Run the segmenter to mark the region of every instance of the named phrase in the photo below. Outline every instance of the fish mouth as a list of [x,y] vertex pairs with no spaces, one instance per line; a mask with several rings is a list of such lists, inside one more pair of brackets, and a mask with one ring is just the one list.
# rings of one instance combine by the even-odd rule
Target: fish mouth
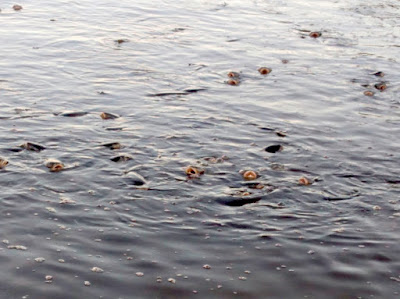
[[64,165],[60,163],[56,163],[58,164],[54,164],[52,167],[51,165],[50,172],[58,172],[64,169]]

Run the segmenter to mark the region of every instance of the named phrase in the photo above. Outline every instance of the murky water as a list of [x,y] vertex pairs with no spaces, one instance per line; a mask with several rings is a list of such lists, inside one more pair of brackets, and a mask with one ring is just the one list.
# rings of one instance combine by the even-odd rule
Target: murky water
[[[400,205],[399,201],[400,71],[400,2],[393,0],[379,1],[278,1],[109,1],[24,1],[20,12],[11,9],[15,3],[7,0],[0,3],[0,117],[1,157],[9,161],[7,167],[0,170],[1,194],[0,298],[289,298],[398,298],[400,290]],[[66,165],[64,171],[51,173],[44,163],[49,158],[56,158]],[[188,178],[184,170],[189,164],[206,171],[198,178]],[[25,141],[44,145],[44,150],[37,152],[19,148]],[[243,181],[240,170],[255,170],[259,176],[255,181]],[[234,87],[227,84],[229,71],[240,72],[240,84]],[[264,151],[270,145],[282,145],[284,150],[272,153]],[[115,162],[110,159],[122,154],[130,155],[132,160]],[[119,142],[123,147],[114,151],[101,144]],[[256,70],[262,66],[272,68],[272,72],[264,77]],[[100,117],[101,112],[116,114],[118,118],[105,120]],[[303,176],[313,183],[305,187],[297,182]],[[383,81],[388,88],[381,92],[373,86]],[[309,37],[311,31],[322,32],[319,38]],[[72,117],[65,112],[85,112]],[[384,78],[372,74],[379,71],[384,72]],[[365,90],[375,92],[373,96],[364,95]]]

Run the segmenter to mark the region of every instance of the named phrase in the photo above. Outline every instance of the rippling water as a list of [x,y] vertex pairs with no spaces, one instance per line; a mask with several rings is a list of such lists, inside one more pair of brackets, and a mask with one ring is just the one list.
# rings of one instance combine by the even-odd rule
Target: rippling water
[[[9,165],[0,171],[1,194],[0,298],[267,298],[398,298],[400,290],[399,157],[400,115],[399,91],[400,3],[394,0],[374,1],[346,0],[272,1],[117,1],[24,1],[22,11],[13,11],[14,2],[6,0],[0,3],[0,117],[1,157],[9,161]],[[65,164],[66,170],[52,174],[44,164],[48,158],[57,158]],[[260,189],[243,180],[239,170],[257,170]],[[184,171],[189,164],[206,170],[200,178],[189,179]],[[25,142],[37,143],[47,148],[39,152],[24,150],[18,146]],[[233,87],[227,84],[229,71],[240,72],[241,84]],[[133,160],[115,163],[109,159],[121,154],[131,155]],[[271,145],[283,145],[283,151],[268,154],[264,149]],[[262,66],[273,68],[271,74],[262,77],[256,70]],[[123,149],[110,150],[101,144],[121,142]],[[107,121],[100,118],[101,111],[121,116]],[[306,187],[297,183],[302,176],[314,183]],[[388,88],[381,92],[373,86],[384,81]],[[88,112],[76,117],[62,116],[66,112]],[[322,36],[315,39],[308,36],[311,31],[321,32]],[[376,93],[372,98],[363,94],[367,89]],[[378,71],[385,72],[384,78],[372,74]],[[144,177],[143,186],[134,185]],[[93,267],[101,268],[103,272],[93,272]]]

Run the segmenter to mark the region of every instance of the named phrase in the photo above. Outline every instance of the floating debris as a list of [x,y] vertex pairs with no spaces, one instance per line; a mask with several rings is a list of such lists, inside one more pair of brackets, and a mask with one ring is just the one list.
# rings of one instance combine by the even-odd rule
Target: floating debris
[[375,84],[374,87],[379,90],[382,91],[383,91],[388,88],[387,87],[387,86],[385,82],[382,82]]
[[238,277],[238,279],[243,281],[247,280],[247,277],[243,276],[239,276],[241,277]]
[[240,80],[236,79],[231,79],[227,81],[227,83],[228,85],[237,86],[240,84]]
[[9,163],[8,161],[2,158],[0,158],[0,169],[2,169],[6,167]]
[[16,11],[19,11],[23,9],[24,8],[20,5],[16,4],[15,5],[14,4],[12,8]]
[[379,77],[384,77],[385,75],[383,72],[379,71],[378,72],[371,74],[376,76]]
[[263,75],[266,75],[272,72],[272,69],[270,68],[264,67],[260,67],[258,70],[259,73]]
[[197,168],[193,166],[189,166],[185,169],[185,173],[186,173],[188,177],[193,178],[197,178],[204,174],[204,170],[202,169]]
[[45,258],[41,257],[38,257],[34,259],[36,261],[34,262],[43,263],[45,260]]
[[373,96],[375,93],[371,91],[367,90],[369,91],[365,91],[364,94],[366,96]]
[[50,172],[58,172],[64,169],[64,164],[58,160],[56,159],[49,159],[45,161],[45,163],[46,167],[50,169]]
[[114,142],[110,143],[102,144],[102,146],[106,147],[112,150],[117,149],[121,149],[122,147],[123,146],[119,143],[117,142]]
[[91,271],[97,273],[102,273],[105,271],[101,268],[97,267],[93,267],[92,269],[91,267]]
[[26,251],[28,248],[24,246],[20,245],[11,245],[7,246],[8,249],[12,249]]
[[306,186],[312,184],[312,182],[308,179],[305,177],[303,177],[299,179],[298,182],[300,185],[304,185]]
[[123,162],[128,161],[133,159],[134,158],[130,155],[126,154],[121,154],[117,156],[111,158],[110,160],[114,162]]
[[270,153],[275,153],[283,150],[283,146],[281,145],[272,145],[267,147],[266,146],[265,151],[266,151]]
[[100,115],[101,118],[105,120],[111,119],[115,119],[119,117],[118,115],[110,113],[104,112],[103,111]]
[[289,62],[289,60],[285,59],[283,59],[280,61],[284,64],[290,63]]
[[88,281],[84,281],[84,286],[91,286],[91,283]]
[[44,146],[37,144],[29,142],[25,142],[27,143],[22,144],[20,147],[24,149],[32,151],[39,152],[47,148],[44,147]]
[[206,264],[202,266],[204,267],[202,268],[207,269],[211,269],[211,266],[207,264]]
[[308,35],[311,37],[314,38],[318,38],[323,34],[321,32],[312,32]]
[[136,276],[141,277],[145,276],[144,275],[144,273],[142,272],[136,272]]
[[176,282],[177,281],[173,278],[168,278],[168,282],[175,284]]
[[254,171],[250,170],[246,171],[245,170],[242,174],[243,178],[246,180],[254,180],[258,178],[258,174]]

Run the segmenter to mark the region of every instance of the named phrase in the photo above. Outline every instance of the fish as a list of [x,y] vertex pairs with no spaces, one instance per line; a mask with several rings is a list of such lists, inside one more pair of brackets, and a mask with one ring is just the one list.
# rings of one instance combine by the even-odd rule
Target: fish
[[119,143],[117,142],[114,142],[110,143],[102,144],[102,146],[106,147],[112,150],[117,149],[121,149],[122,147],[123,146]]
[[83,116],[88,114],[88,112],[63,112],[65,113],[61,113],[60,115],[66,117],[78,117]]
[[31,142],[27,142],[19,146],[21,147],[21,148],[32,151],[39,152],[47,148],[39,144],[36,144]]
[[115,162],[128,161],[133,159],[134,158],[130,155],[126,154],[122,154],[115,156],[110,159],[111,161]]
[[4,169],[9,163],[6,159],[0,158],[0,169]]
[[119,117],[118,115],[110,113],[104,112],[103,111],[100,115],[101,118],[105,120],[111,119],[115,119]]

